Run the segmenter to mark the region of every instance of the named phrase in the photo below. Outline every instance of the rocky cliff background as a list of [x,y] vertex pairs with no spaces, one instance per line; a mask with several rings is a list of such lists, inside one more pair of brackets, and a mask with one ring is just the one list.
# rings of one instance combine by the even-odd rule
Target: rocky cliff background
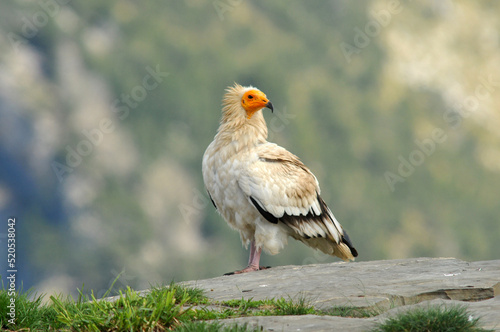
[[[230,230],[209,204],[201,179],[201,157],[217,128],[223,89],[232,83],[251,84],[265,91],[276,107],[275,114],[266,114],[271,139],[300,156],[319,178],[325,200],[348,231],[363,260],[432,256],[451,256],[466,260],[498,259],[499,245],[500,131],[500,5],[486,1],[368,1],[354,4],[341,0],[318,3],[221,0],[211,1],[117,1],[19,0],[0,3],[0,255],[6,257],[7,217],[16,216],[18,277],[26,288],[35,287],[38,291],[74,293],[82,285],[102,295],[121,272],[117,287],[147,288],[150,283],[211,277],[242,267],[248,258],[237,234]],[[323,263],[333,261],[297,243],[292,243],[278,256],[263,258],[267,265]],[[0,260],[2,278],[6,269],[5,259]]]

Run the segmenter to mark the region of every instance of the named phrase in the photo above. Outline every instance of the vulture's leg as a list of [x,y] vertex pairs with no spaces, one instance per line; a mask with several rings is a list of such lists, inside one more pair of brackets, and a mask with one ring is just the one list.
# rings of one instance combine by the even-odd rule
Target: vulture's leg
[[254,271],[261,270],[269,268],[270,267],[265,267],[259,266],[259,263],[262,249],[260,248],[257,249],[255,245],[255,241],[252,241],[251,244],[249,260],[248,265],[245,269],[233,272],[227,273],[225,275],[239,274]]

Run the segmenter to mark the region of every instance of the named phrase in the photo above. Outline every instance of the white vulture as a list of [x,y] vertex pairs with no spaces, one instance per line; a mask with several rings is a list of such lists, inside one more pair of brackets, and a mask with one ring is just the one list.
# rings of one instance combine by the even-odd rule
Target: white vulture
[[277,254],[287,243],[288,235],[327,254],[337,256],[346,261],[353,260],[357,253],[348,236],[320,196],[320,189],[317,179],[298,157],[276,144],[267,142],[267,128],[261,109],[268,108],[273,112],[273,106],[264,93],[254,87],[245,87],[236,84],[227,88],[223,101],[222,117],[216,136],[204,153],[202,167],[204,183],[214,206],[230,226],[239,232],[245,248],[250,244],[250,255],[247,268],[233,273],[241,273],[263,269],[259,264],[262,249],[272,255]]

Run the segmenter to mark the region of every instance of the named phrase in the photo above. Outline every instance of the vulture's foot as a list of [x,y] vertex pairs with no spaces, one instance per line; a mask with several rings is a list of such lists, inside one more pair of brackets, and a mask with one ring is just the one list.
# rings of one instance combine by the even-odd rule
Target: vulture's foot
[[271,268],[270,266],[261,266],[257,268],[256,266],[249,266],[245,268],[244,269],[232,272],[226,273],[224,274],[225,276],[230,275],[240,274],[254,271],[263,270]]

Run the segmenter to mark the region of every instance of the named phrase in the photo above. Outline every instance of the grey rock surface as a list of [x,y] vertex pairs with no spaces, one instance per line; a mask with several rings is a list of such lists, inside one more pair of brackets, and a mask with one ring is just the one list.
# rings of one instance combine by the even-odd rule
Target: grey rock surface
[[[248,327],[260,329],[261,326],[264,331],[340,331],[349,331],[356,332],[369,331],[389,317],[393,317],[402,312],[420,307],[442,306],[463,305],[465,304],[459,301],[447,300],[437,299],[439,300],[424,301],[418,304],[405,306],[394,308],[376,317],[370,318],[349,318],[330,316],[319,316],[315,315],[293,316],[253,317],[245,317],[233,319],[227,319],[223,322],[229,325],[235,323],[239,325],[247,324]],[[480,324],[483,329],[500,331],[500,295],[495,298],[483,301],[466,303],[471,318],[480,318]]]
[[315,316],[247,317],[225,320],[229,322],[247,323],[251,326],[261,327],[266,331],[367,331],[387,317],[414,306],[465,304],[472,316],[481,316],[481,327],[500,331],[500,260],[473,262],[467,262],[452,258],[417,258],[413,259],[389,260],[351,263],[337,263],[300,266],[286,266],[238,275],[216,277],[211,279],[183,282],[184,285],[197,287],[205,290],[206,295],[213,300],[221,301],[233,299],[250,299],[259,300],[285,297],[292,299],[306,298],[316,309],[327,311],[337,306],[346,306],[374,310],[380,315],[370,318],[346,318],[330,316]]
[[349,318],[330,316],[304,315],[302,316],[275,316],[245,317],[233,319],[227,319],[223,322],[229,325],[235,323],[239,325],[247,324],[248,327],[260,329],[262,327],[262,331],[302,331],[300,332],[334,331],[343,332],[369,331],[375,324],[373,319]]
[[469,314],[469,318],[480,318],[480,324],[482,328],[492,330],[500,331],[500,296],[498,295],[493,298],[486,300],[474,302],[467,302],[439,299],[426,301],[413,305],[403,306],[394,308],[383,314],[377,317],[377,321],[382,321],[388,317],[392,317],[402,312],[413,309],[417,307],[422,307],[426,308],[432,306],[440,306],[465,305]]

